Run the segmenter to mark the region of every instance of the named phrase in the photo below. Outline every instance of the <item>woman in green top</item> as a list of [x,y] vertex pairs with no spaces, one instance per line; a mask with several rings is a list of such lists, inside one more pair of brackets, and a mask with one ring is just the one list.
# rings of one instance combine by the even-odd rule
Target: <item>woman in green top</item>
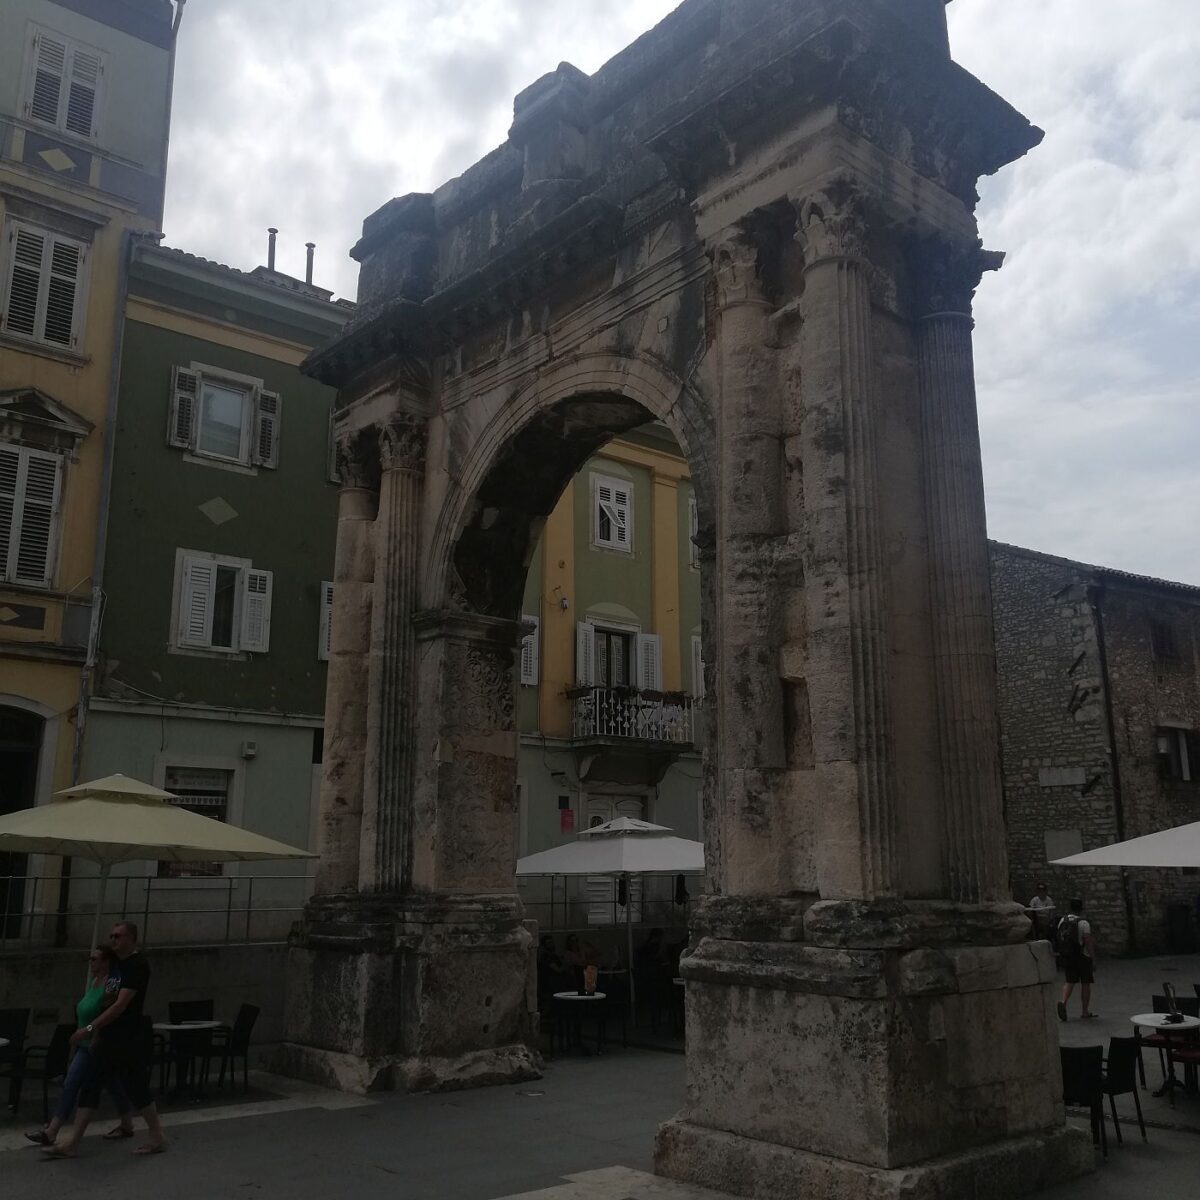
[[[92,1042],[79,1045],[66,1073],[60,1098],[50,1122],[44,1128],[25,1134],[30,1141],[42,1145],[52,1145],[60,1127],[70,1119],[76,1105],[77,1097],[90,1071]],[[90,976],[87,990],[76,1006],[77,1028],[82,1029],[89,1025],[112,1000],[106,989],[106,983],[118,960],[111,947],[101,946],[94,949],[89,956]],[[109,1139],[133,1136],[130,1104],[116,1082],[109,1090],[120,1116],[120,1124],[104,1136]]]

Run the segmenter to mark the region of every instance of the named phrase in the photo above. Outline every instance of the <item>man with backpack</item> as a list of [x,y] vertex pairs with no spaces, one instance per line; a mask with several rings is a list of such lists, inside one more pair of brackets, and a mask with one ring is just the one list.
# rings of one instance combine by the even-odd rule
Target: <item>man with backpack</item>
[[1083,915],[1083,900],[1074,897],[1069,903],[1068,914],[1057,924],[1059,960],[1065,971],[1066,982],[1063,987],[1062,996],[1057,1005],[1057,1015],[1062,1022],[1068,1020],[1067,1005],[1076,983],[1080,984],[1082,1019],[1093,1019],[1098,1016],[1090,1010],[1091,991],[1094,980],[1094,950],[1090,925]]

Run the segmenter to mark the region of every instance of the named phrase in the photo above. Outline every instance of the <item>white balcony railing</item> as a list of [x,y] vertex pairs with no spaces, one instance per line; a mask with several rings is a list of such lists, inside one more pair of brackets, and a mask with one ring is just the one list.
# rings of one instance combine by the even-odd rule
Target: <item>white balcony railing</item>
[[591,737],[641,740],[683,745],[694,741],[694,718],[693,697],[679,693],[663,693],[624,688],[582,687],[567,693],[573,704],[573,725],[575,738]]

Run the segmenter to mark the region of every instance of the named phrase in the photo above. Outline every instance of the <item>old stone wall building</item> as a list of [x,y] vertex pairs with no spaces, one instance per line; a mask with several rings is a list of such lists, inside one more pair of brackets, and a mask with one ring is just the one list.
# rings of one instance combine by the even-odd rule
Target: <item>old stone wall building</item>
[[1114,953],[1190,948],[1186,914],[1200,900],[1200,875],[1176,871],[1053,868],[1046,865],[1052,859],[1200,819],[1200,587],[1129,574],[992,542],[991,553],[1004,786],[1013,895],[1026,901],[1042,878],[1061,907],[1074,895],[1083,895],[1102,949]]

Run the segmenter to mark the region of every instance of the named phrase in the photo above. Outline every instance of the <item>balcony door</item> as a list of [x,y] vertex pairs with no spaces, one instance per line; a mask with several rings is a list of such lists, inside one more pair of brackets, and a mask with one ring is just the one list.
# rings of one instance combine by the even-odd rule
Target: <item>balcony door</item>
[[[607,876],[587,876],[585,882],[588,926],[624,924],[626,920],[626,907],[618,903],[618,880]],[[586,827],[591,829],[619,817],[628,817],[640,820],[646,820],[646,799],[640,796],[588,794],[586,813]],[[632,907],[631,918],[634,923],[642,921],[642,880],[640,876],[632,876],[629,885],[629,900]]]

